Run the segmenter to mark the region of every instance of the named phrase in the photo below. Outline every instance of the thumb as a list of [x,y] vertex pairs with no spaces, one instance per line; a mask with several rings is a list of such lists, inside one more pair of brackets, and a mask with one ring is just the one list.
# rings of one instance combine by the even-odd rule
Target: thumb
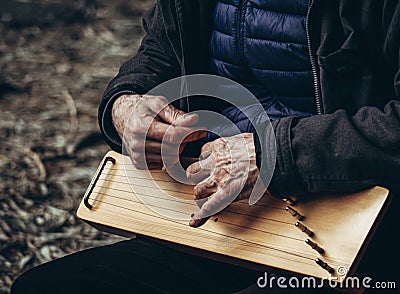
[[196,124],[198,122],[199,118],[197,114],[188,114],[183,111],[178,109],[171,105],[168,105],[159,112],[158,115],[161,119],[170,124],[176,125],[179,126],[192,126]]

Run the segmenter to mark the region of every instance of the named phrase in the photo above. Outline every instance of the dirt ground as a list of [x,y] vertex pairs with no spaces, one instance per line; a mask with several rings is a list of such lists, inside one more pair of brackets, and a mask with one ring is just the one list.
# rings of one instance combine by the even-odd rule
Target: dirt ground
[[72,1],[42,0],[21,1],[1,0],[0,5],[0,211],[0,294],[7,293],[12,282],[20,273],[34,266],[76,251],[117,241],[122,238],[97,231],[76,218],[74,213],[102,157],[109,149],[102,139],[97,123],[97,107],[106,84],[116,73],[122,62],[136,52],[142,36],[141,16],[152,4],[153,0],[117,1],[95,0],[76,0]]

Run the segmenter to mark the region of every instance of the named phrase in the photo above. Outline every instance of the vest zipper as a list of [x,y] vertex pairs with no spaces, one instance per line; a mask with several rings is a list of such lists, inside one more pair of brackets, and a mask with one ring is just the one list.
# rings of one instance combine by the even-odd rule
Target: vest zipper
[[236,53],[239,59],[243,62],[245,62],[244,45],[244,27],[247,2],[247,0],[239,0],[238,10],[236,16],[237,17],[236,24],[237,22],[236,31]]
[[310,0],[310,4],[308,9],[306,21],[306,30],[307,38],[308,50],[310,59],[313,78],[314,91],[317,114],[322,114],[322,103],[320,95],[319,82],[318,78],[317,65],[315,58],[315,56],[312,51],[312,47],[310,33],[310,17],[311,11],[314,5],[314,0]]

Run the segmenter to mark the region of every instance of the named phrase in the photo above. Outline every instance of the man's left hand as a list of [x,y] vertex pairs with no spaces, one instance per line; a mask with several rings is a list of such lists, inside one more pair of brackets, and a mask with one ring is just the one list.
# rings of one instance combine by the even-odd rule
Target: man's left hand
[[192,217],[189,225],[193,227],[198,227],[205,223],[207,219],[211,216],[227,207],[232,202],[249,198],[257,180],[259,173],[256,163],[256,156],[253,135],[252,133],[244,133],[234,136],[221,138],[203,145],[201,152],[201,160],[189,166],[187,170],[187,175],[188,179],[195,183],[195,199],[200,200],[209,197],[201,206],[200,211]]

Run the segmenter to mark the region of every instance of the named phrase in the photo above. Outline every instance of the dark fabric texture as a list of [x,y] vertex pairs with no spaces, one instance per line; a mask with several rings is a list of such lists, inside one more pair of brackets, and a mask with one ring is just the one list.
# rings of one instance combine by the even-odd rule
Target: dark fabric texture
[[[314,0],[308,13],[309,31],[312,55],[316,63],[316,80],[322,115],[299,119],[294,117],[283,118],[273,122],[277,144],[277,164],[269,189],[276,195],[300,195],[305,193],[332,190],[340,192],[366,188],[375,185],[384,185],[390,188],[398,181],[397,172],[400,168],[400,82],[399,59],[400,27],[400,3],[396,0]],[[213,25],[212,16],[216,1],[208,0],[159,0],[143,21],[147,34],[143,41],[138,54],[124,64],[119,73],[106,90],[99,109],[100,126],[107,141],[114,150],[121,151],[121,141],[113,128],[111,117],[111,107],[114,96],[127,91],[144,94],[161,82],[182,74],[209,73],[211,56],[209,43]],[[192,107],[210,106],[210,100],[197,97],[189,100]],[[259,134],[261,144],[266,143],[263,134]]]
[[311,68],[306,35],[306,18],[309,0],[251,0],[245,1],[225,0],[218,1],[214,10],[213,29],[211,36],[211,64],[210,69],[213,74],[229,78],[241,84],[251,91],[264,105],[270,105],[264,110],[273,119],[285,117],[290,113],[295,116],[309,116],[316,112]]
[[260,273],[255,271],[218,262],[177,251],[149,239],[138,238],[110,245],[87,250],[41,265],[21,275],[12,286],[11,294],[70,294],[75,293],[102,294],[165,293],[231,293],[246,288],[255,282]]

